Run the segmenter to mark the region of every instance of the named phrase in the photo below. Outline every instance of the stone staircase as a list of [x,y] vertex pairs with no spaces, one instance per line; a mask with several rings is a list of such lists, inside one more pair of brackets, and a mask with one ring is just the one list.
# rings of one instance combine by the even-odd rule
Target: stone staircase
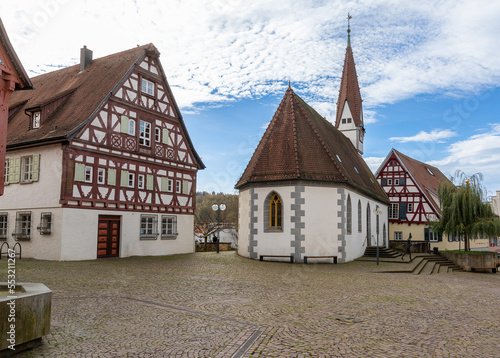
[[465,272],[461,267],[446,259],[438,255],[429,254],[417,257],[415,260],[419,260],[417,264],[412,269],[411,273],[416,275],[425,274],[436,274],[440,273],[461,272]]
[[[395,250],[384,248],[386,247],[379,247],[379,257],[382,258],[396,258],[402,255],[401,254],[401,253]],[[376,257],[377,253],[377,247],[375,246],[368,246],[365,251],[364,257]]]

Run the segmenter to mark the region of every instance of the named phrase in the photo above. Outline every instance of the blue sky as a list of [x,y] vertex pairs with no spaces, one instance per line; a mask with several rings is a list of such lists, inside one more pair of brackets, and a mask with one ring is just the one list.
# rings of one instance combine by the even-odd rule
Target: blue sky
[[151,42],[160,50],[162,64],[196,148],[208,168],[199,173],[198,190],[234,193],[234,185],[242,173],[284,94],[290,80],[294,91],[329,120],[334,118],[346,44],[347,12],[351,13],[351,40],[363,100],[366,134],[364,146],[364,158],[374,172],[392,147],[418,160],[435,165],[449,176],[459,169],[470,175],[479,172],[484,175],[483,183],[491,194],[500,189],[500,62],[497,57],[500,40],[500,2],[455,0],[431,1],[368,0],[350,1],[257,0],[250,2],[242,0],[134,0],[111,1],[83,0],[26,0],[0,3],[0,14],[18,55],[31,76],[79,62],[79,49],[84,45],[93,50],[96,58]]

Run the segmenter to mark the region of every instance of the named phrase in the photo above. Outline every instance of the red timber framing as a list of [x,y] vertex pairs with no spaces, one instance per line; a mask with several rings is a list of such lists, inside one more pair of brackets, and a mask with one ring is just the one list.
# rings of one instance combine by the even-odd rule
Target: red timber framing
[[[390,199],[391,205],[395,204],[398,206],[391,206],[389,213],[389,221],[393,223],[424,224],[428,223],[430,217],[439,217],[440,213],[436,208],[436,203],[431,201],[429,197],[431,193],[428,187],[423,188],[415,178],[424,175],[428,175],[428,173],[411,173],[405,165],[395,153],[391,152],[376,173],[376,177],[384,191]],[[421,168],[425,171],[424,167]]]
[[69,143],[63,147],[63,174],[61,196],[61,204],[66,207],[93,208],[103,208],[107,210],[119,210],[194,214],[195,207],[196,177],[200,164],[192,150],[185,128],[161,68],[157,62],[157,56],[153,53],[146,56],[133,67],[95,114]]

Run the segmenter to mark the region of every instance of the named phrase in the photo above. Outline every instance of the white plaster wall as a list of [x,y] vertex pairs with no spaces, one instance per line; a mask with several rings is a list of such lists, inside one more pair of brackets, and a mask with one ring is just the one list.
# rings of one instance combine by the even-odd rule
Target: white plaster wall
[[[20,243],[22,251],[22,258],[29,258],[49,260],[60,260],[61,251],[62,225],[62,208],[58,207],[50,208],[46,207],[42,209],[32,208],[20,211],[31,211],[31,228],[30,241],[16,241],[11,235],[15,231],[16,219],[16,212],[20,210],[8,210],[0,209],[0,212],[8,212],[8,229],[7,242],[11,249],[18,242]],[[41,235],[36,228],[40,224],[42,212],[52,212],[52,229],[50,235]],[[18,252],[17,247],[15,252]]]
[[250,231],[249,227],[250,221],[249,214],[250,216],[250,190],[249,189],[245,190],[241,190],[239,193],[238,220],[238,254],[245,257],[249,257],[249,241]]
[[[140,228],[141,212],[106,211],[83,209],[64,208],[63,233],[64,239],[61,250],[61,260],[82,260],[97,259],[97,232],[99,215],[112,215],[121,216],[120,231],[120,257],[139,256],[159,256],[194,252],[194,240],[193,236],[194,220],[193,215],[177,215],[177,229],[179,234],[175,240],[162,240],[159,235],[156,240],[140,240]],[[161,224],[161,213],[153,213],[158,215],[158,225]]]
[[6,185],[4,195],[0,197],[0,210],[6,209],[27,210],[35,208],[49,208],[58,207],[59,203],[61,186],[62,162],[62,152],[60,143],[55,145],[42,146],[34,148],[20,150],[8,151],[6,155],[6,159],[28,156],[36,154],[40,154],[40,161],[39,180],[35,182],[25,184],[17,183]]
[[305,186],[305,192],[301,194],[305,199],[305,203],[302,207],[305,211],[305,216],[303,219],[305,222],[305,228],[301,230],[305,236],[305,240],[303,244],[305,251],[304,255],[308,256],[317,255],[327,256],[338,255],[338,248],[341,243],[337,237],[342,231],[337,227],[340,219],[336,216],[340,208],[337,202],[340,197],[337,193],[337,188]]

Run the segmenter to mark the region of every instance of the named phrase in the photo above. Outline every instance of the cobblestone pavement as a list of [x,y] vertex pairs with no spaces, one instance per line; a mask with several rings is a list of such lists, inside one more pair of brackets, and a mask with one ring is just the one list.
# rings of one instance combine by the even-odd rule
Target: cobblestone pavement
[[167,257],[112,259],[78,262],[17,261],[17,282],[41,282],[53,290],[51,333],[43,339],[43,345],[15,357],[482,357],[500,357],[500,274],[466,272],[432,275],[417,275],[382,272],[409,267],[403,263],[354,262],[345,264],[296,264],[254,261],[237,256],[234,252],[218,253],[200,253]]

